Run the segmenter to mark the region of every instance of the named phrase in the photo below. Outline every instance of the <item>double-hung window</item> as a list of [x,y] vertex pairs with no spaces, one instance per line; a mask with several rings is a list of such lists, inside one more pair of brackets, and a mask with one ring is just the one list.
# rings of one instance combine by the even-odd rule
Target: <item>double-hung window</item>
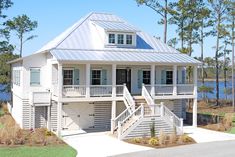
[[73,85],[73,70],[69,69],[64,69],[63,72],[63,85]]
[[166,84],[173,84],[173,71],[166,71]]
[[150,71],[148,70],[144,70],[143,73],[143,83],[146,84],[150,84],[150,79],[151,75],[150,77]]
[[13,77],[13,84],[20,86],[20,70],[13,70],[13,75],[12,73]]
[[108,38],[109,42],[108,40],[109,44],[115,44],[115,34],[109,34],[109,40]]
[[101,85],[101,70],[92,70],[92,82],[91,80],[92,85]]
[[124,35],[122,34],[118,34],[118,44],[124,44]]
[[126,44],[128,45],[132,45],[132,35],[126,35]]
[[40,68],[31,68],[30,71],[30,84],[31,86],[40,85]]

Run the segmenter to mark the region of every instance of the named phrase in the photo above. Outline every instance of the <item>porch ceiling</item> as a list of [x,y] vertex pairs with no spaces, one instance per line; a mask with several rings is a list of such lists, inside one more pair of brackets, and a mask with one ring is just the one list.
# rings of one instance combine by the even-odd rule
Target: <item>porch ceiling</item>
[[118,62],[125,63],[123,62],[130,63],[147,63],[154,64],[152,63],[159,64],[184,64],[199,65],[202,63],[201,62],[185,54],[177,53],[161,53],[150,51],[136,51],[129,50],[132,52],[117,50],[113,51],[101,50],[77,50],[57,49],[53,49],[55,50],[51,50],[51,54],[59,61],[78,61],[83,62],[81,61],[88,62]]

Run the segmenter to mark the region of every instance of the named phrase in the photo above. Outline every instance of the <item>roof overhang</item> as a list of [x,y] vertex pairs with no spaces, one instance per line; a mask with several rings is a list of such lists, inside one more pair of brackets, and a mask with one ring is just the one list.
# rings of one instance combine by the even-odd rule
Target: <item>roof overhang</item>
[[144,51],[138,52],[124,52],[118,51],[86,50],[73,50],[59,49],[55,49],[50,51],[51,53],[54,57],[56,59],[60,62],[65,62],[74,63],[76,62],[83,63],[87,62],[92,63],[117,63],[123,64],[127,63],[134,64],[164,64],[175,65],[173,64],[182,65],[201,65],[201,62],[185,54],[177,53],[161,53]]

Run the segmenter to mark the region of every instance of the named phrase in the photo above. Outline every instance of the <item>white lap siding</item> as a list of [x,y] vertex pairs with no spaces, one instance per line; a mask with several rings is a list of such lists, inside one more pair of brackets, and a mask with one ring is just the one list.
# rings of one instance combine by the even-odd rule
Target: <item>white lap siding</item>
[[51,129],[51,130],[55,132],[57,129],[57,102],[53,101],[52,101],[51,105],[52,103],[51,108],[51,112],[50,116],[51,115],[50,121],[51,125],[50,123]]
[[94,104],[94,128],[108,130],[110,130],[111,120],[111,102],[102,102],[104,103],[100,103]]

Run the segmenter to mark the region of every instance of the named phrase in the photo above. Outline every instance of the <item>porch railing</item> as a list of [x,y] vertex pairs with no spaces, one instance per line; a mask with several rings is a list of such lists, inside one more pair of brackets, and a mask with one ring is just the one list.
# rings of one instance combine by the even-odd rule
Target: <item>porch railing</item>
[[85,97],[86,93],[86,86],[84,85],[64,85],[62,91],[64,97]]
[[91,85],[90,88],[90,96],[93,97],[111,97],[112,95],[112,85]]
[[163,95],[161,96],[168,95],[173,95],[173,85],[169,84],[171,85],[165,84],[156,84],[155,87],[155,94],[156,96],[160,96]]
[[177,84],[177,94],[180,95],[193,95],[194,89],[194,85],[192,84]]

